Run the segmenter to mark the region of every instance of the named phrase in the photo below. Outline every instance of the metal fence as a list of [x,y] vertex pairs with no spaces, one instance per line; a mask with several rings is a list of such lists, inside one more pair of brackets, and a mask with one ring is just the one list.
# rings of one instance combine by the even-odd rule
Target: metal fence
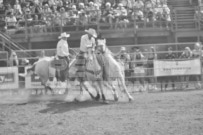
[[[193,51],[195,43],[166,43],[162,44],[130,45],[125,45],[127,52],[132,57],[135,53],[133,48],[139,49],[142,54],[144,58],[139,60],[133,59],[129,61],[125,61],[124,65],[125,65],[126,84],[134,90],[132,91],[143,91],[147,90],[150,91],[154,91],[158,89],[157,91],[164,90],[167,85],[167,90],[178,89],[184,89],[188,88],[193,89],[198,89],[202,81],[202,71],[201,58],[197,58],[195,59],[191,57],[190,59],[182,58],[180,57],[186,47],[190,47]],[[19,59],[27,59],[36,61],[40,57],[42,52],[47,56],[55,56],[55,49],[49,49],[43,50],[39,49],[37,50],[27,50],[19,51],[21,50],[15,51]],[[174,67],[170,66],[174,64],[179,64],[182,69],[178,69],[181,71],[185,68],[192,68],[187,71],[191,71],[191,73],[180,74],[160,75],[154,73],[160,70],[169,70]],[[165,57],[168,52],[167,50],[170,46],[176,56],[173,60],[169,59],[166,60]],[[120,46],[110,46],[109,49],[114,53],[120,52]],[[153,52],[150,52],[153,46],[154,52],[158,57],[150,60],[149,55]],[[23,78],[19,78],[19,87],[24,88],[25,86],[25,81]],[[24,73],[24,66],[20,65],[19,67],[19,73]],[[161,65],[161,67],[157,66],[156,62],[158,63],[165,62],[169,65]],[[199,74],[195,72],[192,74],[196,67],[201,70]],[[132,69],[131,65],[132,63],[136,64],[140,63],[140,66],[134,66]],[[73,51],[77,53],[79,50],[78,48],[74,48]],[[153,66],[149,66],[150,62]],[[8,61],[8,54],[6,54],[7,58]],[[28,54],[32,57],[28,57],[27,55]]]

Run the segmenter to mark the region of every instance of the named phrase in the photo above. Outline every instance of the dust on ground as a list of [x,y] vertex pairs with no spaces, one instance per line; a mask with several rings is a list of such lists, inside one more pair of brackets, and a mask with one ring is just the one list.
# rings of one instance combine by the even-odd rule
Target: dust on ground
[[[52,101],[47,101],[41,102],[35,101],[24,104],[23,102],[18,104],[8,104],[0,105],[0,135],[73,135],[144,135],[203,135],[203,90],[198,91],[165,92],[163,93],[139,93],[133,94],[134,98],[134,101],[130,103],[126,102],[115,102],[111,101],[108,105],[93,101],[87,101],[78,103],[76,102]],[[24,100],[28,100],[27,96]]]

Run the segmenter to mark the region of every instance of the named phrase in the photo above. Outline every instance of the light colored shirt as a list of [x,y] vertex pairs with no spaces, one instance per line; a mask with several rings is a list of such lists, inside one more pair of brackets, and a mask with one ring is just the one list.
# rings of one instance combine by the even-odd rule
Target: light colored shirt
[[58,42],[57,47],[57,56],[61,56],[62,57],[70,55],[69,54],[69,47],[67,41],[66,41],[62,39]]
[[95,39],[92,37],[90,40],[87,34],[85,36],[84,34],[81,38],[80,47],[80,51],[85,52],[87,52],[87,48],[93,48],[95,45]]

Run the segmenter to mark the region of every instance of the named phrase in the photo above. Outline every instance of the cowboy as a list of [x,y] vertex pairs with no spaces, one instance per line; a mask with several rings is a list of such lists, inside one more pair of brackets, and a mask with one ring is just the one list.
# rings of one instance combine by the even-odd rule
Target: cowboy
[[[58,37],[60,39],[57,45],[56,56],[60,59],[61,59],[65,60],[67,65],[69,65],[69,48],[67,40],[68,37],[69,39],[70,35],[71,34],[67,34],[65,31],[64,33],[60,33],[62,34]],[[60,71],[61,81],[65,81],[65,75],[64,71]]]
[[84,78],[84,74],[83,74],[85,69],[86,61],[87,60],[93,60],[92,52],[94,51],[94,48],[96,44],[95,43],[95,38],[97,38],[97,34],[95,30],[91,28],[87,30],[85,30],[86,34],[81,37],[80,48],[80,52],[77,58],[77,62],[76,64],[77,68],[77,72],[78,78],[79,76],[82,80],[80,80],[80,81],[84,80],[81,78]]

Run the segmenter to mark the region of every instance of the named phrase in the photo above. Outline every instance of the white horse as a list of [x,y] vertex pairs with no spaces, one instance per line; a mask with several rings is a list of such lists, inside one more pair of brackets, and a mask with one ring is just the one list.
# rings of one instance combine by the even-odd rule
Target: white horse
[[116,89],[112,82],[112,81],[117,80],[119,85],[120,85],[120,88],[123,89],[124,93],[126,94],[129,99],[130,102],[131,100],[132,102],[133,98],[129,93],[126,86],[125,82],[125,78],[124,69],[123,65],[117,61],[115,59],[112,55],[114,54],[107,48],[106,44],[106,40],[105,39],[101,40],[103,39],[99,40],[98,41],[98,48],[97,46],[99,52],[103,52],[99,55],[101,55],[103,56],[102,61],[103,59],[104,71],[104,80],[112,87],[114,94],[114,98],[117,99],[118,97],[118,93],[117,95]]

